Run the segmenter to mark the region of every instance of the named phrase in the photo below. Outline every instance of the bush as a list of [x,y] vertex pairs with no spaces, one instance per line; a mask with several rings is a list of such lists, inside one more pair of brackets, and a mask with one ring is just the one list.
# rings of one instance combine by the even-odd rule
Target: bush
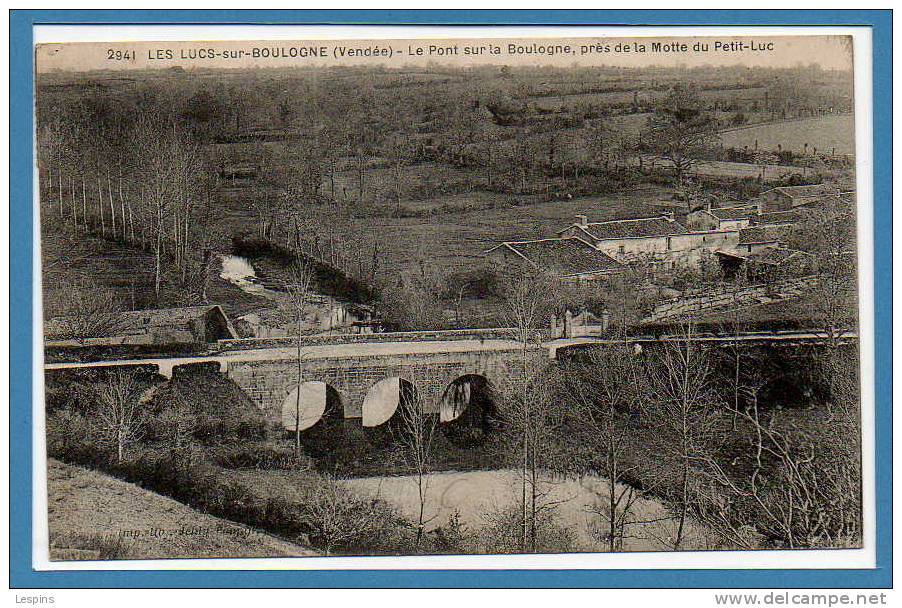
[[[515,554],[524,552],[521,548],[523,517],[519,503],[502,507],[485,514],[486,526],[479,531],[479,553],[502,554]],[[536,515],[536,526],[535,535],[536,553],[563,553],[575,551],[576,543],[575,534],[571,529],[560,524],[553,510],[543,510]],[[531,546],[528,546],[525,552],[531,552]]]
[[297,455],[293,447],[274,445],[267,443],[250,443],[232,447],[226,447],[212,452],[213,459],[216,464],[225,468],[236,469],[290,470],[311,470],[314,465],[312,460],[304,454]]
[[92,467],[102,466],[107,460],[104,452],[97,443],[95,439],[95,430],[89,419],[79,411],[61,408],[47,414],[46,422],[47,456],[67,462],[80,464]]

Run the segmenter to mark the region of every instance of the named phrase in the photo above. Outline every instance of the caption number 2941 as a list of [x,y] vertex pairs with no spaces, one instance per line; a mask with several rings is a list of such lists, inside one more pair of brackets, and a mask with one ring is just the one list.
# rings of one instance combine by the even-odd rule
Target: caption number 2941
[[122,49],[107,49],[107,59],[114,61],[134,61],[136,57],[134,50]]

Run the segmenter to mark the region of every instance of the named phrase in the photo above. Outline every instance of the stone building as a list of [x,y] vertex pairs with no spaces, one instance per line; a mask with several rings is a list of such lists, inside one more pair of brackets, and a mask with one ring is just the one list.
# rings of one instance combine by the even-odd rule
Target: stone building
[[646,262],[660,269],[669,270],[681,265],[698,265],[705,256],[720,248],[734,246],[738,236],[738,229],[692,231],[673,219],[671,215],[665,214],[660,216],[614,220],[602,222],[588,222],[585,216],[577,216],[577,221],[558,233],[563,236],[585,240],[598,250],[606,253],[621,263]]
[[817,184],[813,185],[778,187],[761,193],[758,197],[759,208],[762,213],[789,210],[819,202],[825,198],[838,195],[840,190],[830,184]]
[[485,256],[504,272],[519,271],[525,268],[531,271],[536,270],[547,273],[566,281],[589,281],[623,271],[623,264],[581,239],[572,237],[504,242],[486,251]]

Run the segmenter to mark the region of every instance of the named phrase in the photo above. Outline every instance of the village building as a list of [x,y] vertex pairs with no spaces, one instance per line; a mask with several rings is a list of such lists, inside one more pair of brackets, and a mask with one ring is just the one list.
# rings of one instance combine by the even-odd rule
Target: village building
[[736,276],[740,269],[744,269],[750,281],[763,280],[768,280],[778,273],[783,279],[792,276],[802,276],[811,272],[814,260],[813,256],[809,253],[776,245],[757,250],[751,253],[743,253],[736,251],[718,251],[717,256],[726,277]]
[[739,231],[739,237],[735,247],[734,251],[741,254],[751,254],[766,249],[780,246],[791,228],[792,224],[778,224],[774,225],[769,225],[755,226],[743,229]]
[[581,239],[573,237],[565,237],[522,241],[504,242],[486,251],[484,255],[505,273],[522,270],[525,266],[527,270],[544,272],[566,281],[580,282],[594,280],[621,272],[625,269],[623,264]]
[[56,317],[45,320],[44,335],[47,346],[63,346],[72,344],[106,346],[121,345],[182,344],[212,343],[222,339],[233,339],[239,337],[231,322],[219,305],[128,311],[106,315],[102,322],[96,324],[99,335],[88,337],[78,336],[82,321],[74,317]]
[[706,256],[721,248],[734,246],[740,233],[737,229],[719,230],[704,230],[692,231],[673,219],[672,215],[664,214],[659,216],[613,220],[602,222],[588,222],[585,216],[579,215],[575,223],[558,233],[565,237],[580,238],[621,263],[646,262],[665,270],[674,269],[681,265],[699,265]]
[[819,202],[825,198],[838,195],[839,191],[836,187],[828,184],[779,187],[761,193],[757,198],[761,213],[790,210]]
[[750,226],[792,224],[797,223],[804,219],[804,211],[799,209],[792,210],[766,212],[752,216]]
[[687,217],[687,225],[691,230],[704,231],[738,230],[749,226],[758,212],[758,205],[744,205],[735,207],[703,208],[690,212]]

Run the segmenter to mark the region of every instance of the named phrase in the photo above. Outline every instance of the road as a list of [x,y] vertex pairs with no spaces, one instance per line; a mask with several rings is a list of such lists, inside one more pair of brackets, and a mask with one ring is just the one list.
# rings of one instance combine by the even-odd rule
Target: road
[[[376,357],[403,355],[504,351],[518,351],[523,345],[515,340],[488,339],[484,340],[448,340],[399,342],[365,342],[345,344],[326,344],[302,346],[302,357],[307,360]],[[207,363],[217,363],[223,369],[231,362],[278,360],[293,359],[297,357],[297,348],[289,347],[227,350],[214,355],[138,358],[83,362],[58,362],[45,364],[45,370],[156,365],[163,376],[171,377],[173,368],[181,365]],[[827,339],[824,333],[811,330],[750,332],[735,335],[696,334],[690,339],[701,342],[725,342],[737,340],[745,342],[817,342]],[[561,348],[594,344],[616,344],[622,341],[618,339],[587,336],[551,340],[530,347],[547,349],[549,357],[554,359]],[[632,336],[628,339],[631,344],[683,341],[684,337],[677,335]],[[843,332],[843,339],[857,339],[857,331]]]

